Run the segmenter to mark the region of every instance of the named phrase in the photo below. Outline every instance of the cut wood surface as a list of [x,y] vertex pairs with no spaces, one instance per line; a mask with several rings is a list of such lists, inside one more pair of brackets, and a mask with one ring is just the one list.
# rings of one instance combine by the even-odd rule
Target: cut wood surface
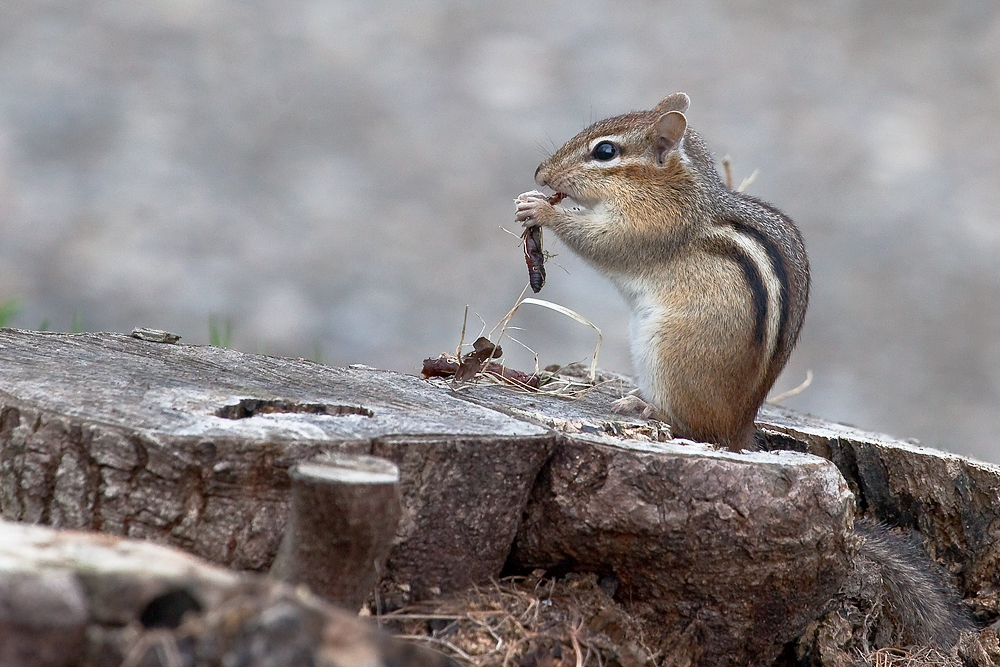
[[1,329],[0,334],[0,390],[24,402],[33,402],[50,411],[95,422],[176,437],[241,438],[257,441],[350,440],[361,441],[392,433],[500,437],[531,437],[545,431],[469,404],[432,388],[415,377],[366,367],[334,368],[303,360],[254,355],[216,347],[165,344],[143,341],[124,334],[102,333],[65,334]]

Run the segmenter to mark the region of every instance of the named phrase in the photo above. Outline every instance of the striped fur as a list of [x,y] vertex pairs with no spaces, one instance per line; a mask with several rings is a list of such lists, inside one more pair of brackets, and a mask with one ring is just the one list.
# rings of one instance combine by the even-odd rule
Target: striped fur
[[686,123],[687,95],[677,94],[666,97],[656,108],[599,121],[569,141],[538,167],[536,181],[568,196],[555,208],[540,200],[519,200],[519,221],[550,227],[566,244],[613,281],[632,309],[630,328],[634,364],[643,396],[672,424],[677,435],[716,443],[734,449],[753,447],[755,414],[786,362],[800,330],[808,300],[809,268],[800,234],[790,219],[772,206],[725,188],[703,141]]

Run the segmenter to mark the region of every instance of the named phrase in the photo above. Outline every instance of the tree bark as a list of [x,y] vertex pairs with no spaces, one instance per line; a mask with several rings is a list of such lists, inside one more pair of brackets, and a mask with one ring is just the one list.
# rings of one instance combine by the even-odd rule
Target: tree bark
[[271,574],[281,581],[307,584],[314,593],[349,610],[358,610],[364,603],[384,566],[401,514],[398,484],[400,470],[390,462],[376,457],[336,455],[324,457],[314,462],[298,463],[290,470],[291,482],[290,516]]

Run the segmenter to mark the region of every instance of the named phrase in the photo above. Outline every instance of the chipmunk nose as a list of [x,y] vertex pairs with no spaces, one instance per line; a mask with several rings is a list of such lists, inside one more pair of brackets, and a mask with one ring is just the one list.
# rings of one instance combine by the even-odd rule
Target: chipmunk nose
[[541,187],[547,187],[548,185],[547,180],[544,174],[540,175],[544,163],[537,168],[534,174],[534,179],[537,185]]

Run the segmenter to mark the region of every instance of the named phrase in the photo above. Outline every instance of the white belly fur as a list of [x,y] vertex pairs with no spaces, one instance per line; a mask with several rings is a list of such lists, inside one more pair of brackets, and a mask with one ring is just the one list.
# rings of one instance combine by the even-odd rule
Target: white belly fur
[[655,292],[631,281],[614,281],[625,299],[630,309],[629,332],[630,347],[633,364],[640,390],[644,399],[663,411],[669,412],[669,397],[665,391],[667,384],[663,375],[666,371],[656,353],[659,346],[656,339],[662,335],[664,322],[669,316],[668,308],[646,296]]

